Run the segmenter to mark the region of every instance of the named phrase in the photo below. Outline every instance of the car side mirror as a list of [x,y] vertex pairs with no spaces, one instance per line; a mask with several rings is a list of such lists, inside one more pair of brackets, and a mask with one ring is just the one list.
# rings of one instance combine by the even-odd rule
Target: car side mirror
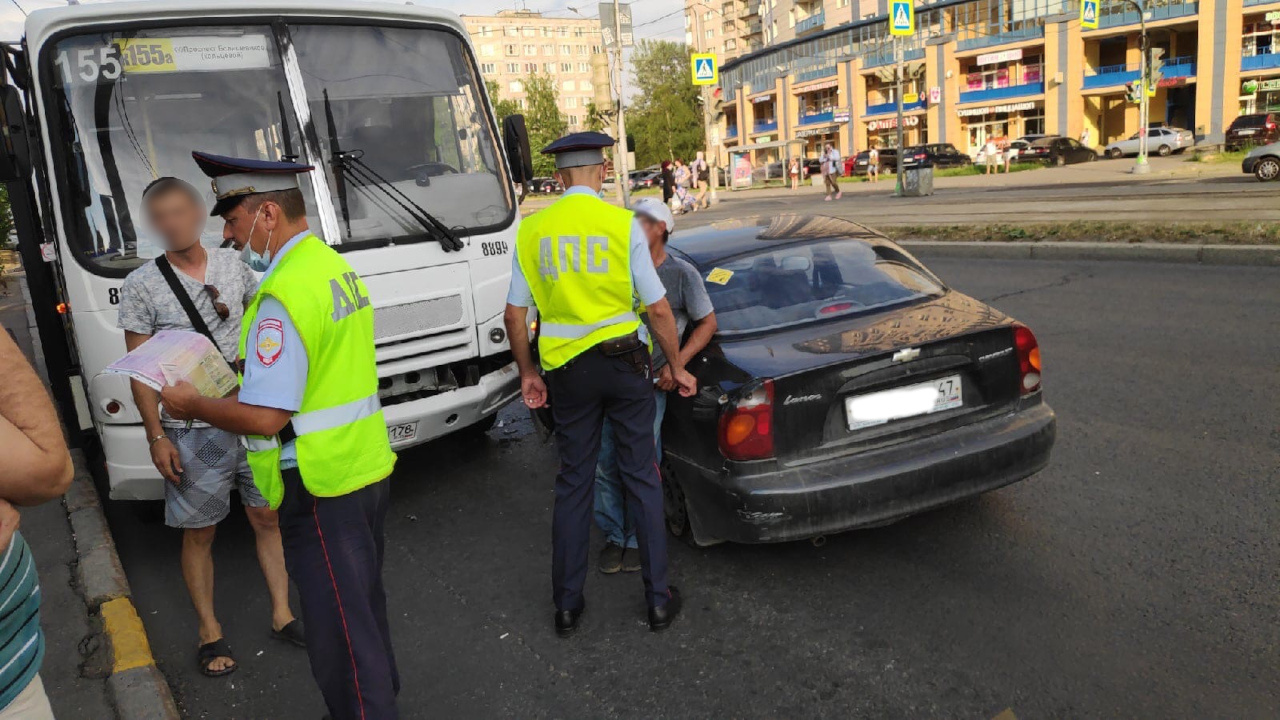
[[11,85],[0,86],[0,182],[11,182],[21,180],[29,176],[31,168],[25,123],[25,112],[19,91]]
[[532,159],[530,150],[528,134],[523,114],[515,114],[505,118],[503,122],[503,135],[509,173],[512,182],[519,185],[523,188],[521,200],[528,195],[528,184],[531,180],[533,175]]

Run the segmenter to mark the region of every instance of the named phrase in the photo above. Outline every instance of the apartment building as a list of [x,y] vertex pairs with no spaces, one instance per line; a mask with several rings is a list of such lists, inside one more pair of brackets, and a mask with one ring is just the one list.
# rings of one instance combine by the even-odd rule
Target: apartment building
[[[1133,136],[1142,125],[1137,104],[1125,100],[1125,84],[1137,80],[1140,60],[1138,14],[1122,0],[1101,0],[1098,30],[1081,28],[1079,0],[945,0],[916,7],[917,33],[903,42],[908,78],[903,87],[905,143],[951,142],[962,151],[974,153],[989,137],[1013,139],[1025,134],[1046,133],[1078,138],[1087,130],[1091,146]],[[834,142],[846,156],[875,144],[893,146],[897,130],[895,86],[891,81],[894,53],[883,12],[787,40],[779,28],[777,43],[723,63],[720,80],[726,102],[721,161],[731,152],[746,154],[755,162],[816,153],[824,142]],[[1146,122],[1191,129],[1201,143],[1221,143],[1226,128],[1238,114],[1280,109],[1280,0],[1147,0],[1145,18],[1150,44],[1163,51],[1164,67]]]
[[724,62],[762,49],[767,46],[814,34],[821,30],[884,13],[887,8],[887,0],[723,0],[686,0],[685,10],[686,42],[696,52],[713,52]]
[[557,84],[559,107],[571,130],[581,129],[586,122],[587,108],[592,103],[607,104],[609,96],[607,66],[598,21],[585,19],[547,18],[537,11],[507,10],[492,16],[462,16],[479,60],[483,79],[498,82],[501,99],[515,100],[522,108],[526,107],[525,81],[534,73],[552,76]]

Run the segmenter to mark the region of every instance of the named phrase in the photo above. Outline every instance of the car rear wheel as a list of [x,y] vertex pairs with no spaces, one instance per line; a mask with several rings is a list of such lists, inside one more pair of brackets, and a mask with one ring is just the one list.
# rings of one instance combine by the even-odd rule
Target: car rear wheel
[[1264,157],[1257,161],[1254,168],[1254,174],[1260,181],[1267,182],[1275,180],[1280,174],[1280,159],[1273,157]]
[[1065,156],[1060,154],[1054,158],[1054,162],[1056,166],[1061,167],[1066,164],[1066,160]]
[[695,530],[689,507],[687,498],[669,463],[665,459],[660,464],[661,468],[665,523],[669,532],[690,547],[699,548],[718,544],[722,541],[698,537]]
[[1111,159],[1118,159],[1122,157],[1122,151],[1118,148],[1111,148],[1107,150],[1107,156]]
[[1165,144],[1163,144],[1158,147],[1157,154],[1162,157],[1170,155],[1172,151],[1172,148]]

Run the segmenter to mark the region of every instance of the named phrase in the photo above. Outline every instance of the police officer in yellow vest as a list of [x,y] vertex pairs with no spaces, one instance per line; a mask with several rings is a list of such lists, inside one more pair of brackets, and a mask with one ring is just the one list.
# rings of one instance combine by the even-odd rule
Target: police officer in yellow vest
[[[583,588],[587,574],[595,472],[604,417],[608,417],[615,432],[618,462],[637,533],[651,631],[667,629],[681,607],[680,595],[667,581],[667,558],[661,482],[654,446],[653,426],[656,409],[648,348],[638,335],[640,322],[634,304],[637,298],[647,307],[657,340],[668,358],[674,358],[673,375],[683,396],[694,394],[694,379],[680,364],[675,321],[650,255],[645,234],[631,212],[605,203],[598,197],[605,175],[602,148],[614,146],[613,139],[598,132],[567,135],[541,151],[555,156],[558,179],[567,190],[557,202],[521,222],[504,322],[521,376],[523,400],[528,408],[546,406],[549,386],[561,465],[556,481],[553,526],[553,595],[556,632],[563,637],[575,632],[585,606]],[[539,313],[538,353],[547,383],[534,365],[528,339],[527,310],[535,305]]]
[[224,238],[244,244],[245,262],[263,274],[258,293],[245,313],[239,347],[243,382],[237,394],[221,399],[201,397],[187,382],[163,389],[162,399],[171,415],[179,419],[198,419],[245,437],[254,481],[273,509],[278,509],[288,573],[298,587],[311,667],[333,720],[397,718],[395,699],[399,682],[387,621],[382,575],[384,521],[388,507],[390,474],[397,459],[390,447],[377,392],[373,315],[365,285],[342,257],[308,229],[297,175],[314,168],[291,163],[239,159],[193,152],[197,164],[212,180],[217,202],[211,214],[225,220]]

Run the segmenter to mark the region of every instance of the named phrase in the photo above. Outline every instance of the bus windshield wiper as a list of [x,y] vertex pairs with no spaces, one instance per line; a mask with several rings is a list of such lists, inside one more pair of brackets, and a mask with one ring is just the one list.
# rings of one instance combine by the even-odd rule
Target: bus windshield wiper
[[464,246],[457,234],[383,176],[363,162],[363,149],[341,150],[338,145],[330,100],[326,89],[323,96],[329,129],[330,149],[341,211],[350,236],[350,226],[346,182],[350,182],[360,189],[377,189],[383,196],[420,225],[430,237],[439,242],[446,252],[461,250]]

